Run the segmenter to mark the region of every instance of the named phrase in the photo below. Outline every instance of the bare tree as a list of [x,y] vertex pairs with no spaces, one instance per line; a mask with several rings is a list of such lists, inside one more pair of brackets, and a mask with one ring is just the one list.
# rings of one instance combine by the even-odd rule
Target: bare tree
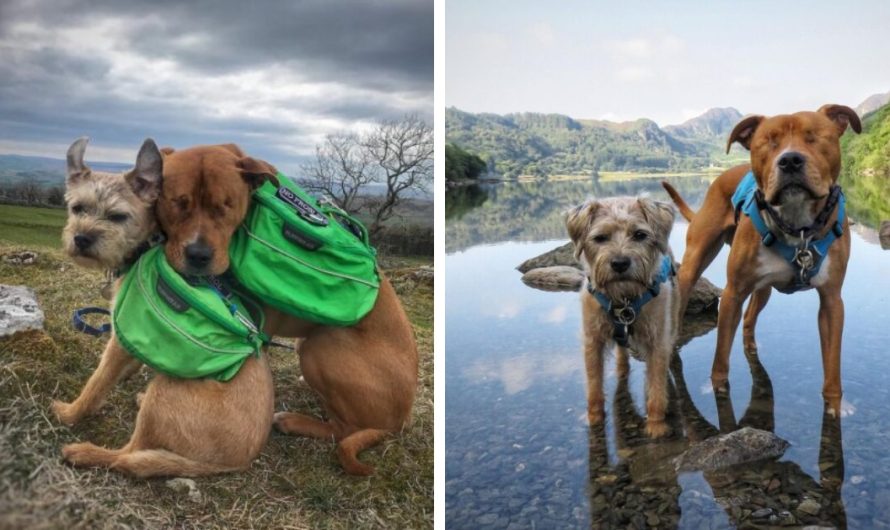
[[[388,220],[398,213],[398,208],[410,194],[428,194],[433,174],[433,132],[431,127],[418,117],[411,115],[399,121],[383,122],[370,131],[362,134],[342,133],[328,135],[323,144],[317,147],[315,160],[302,168],[306,176],[299,183],[308,191],[327,195],[341,208],[351,213],[366,212],[371,219],[370,232],[376,235]],[[372,193],[371,186],[383,186],[383,193]]]

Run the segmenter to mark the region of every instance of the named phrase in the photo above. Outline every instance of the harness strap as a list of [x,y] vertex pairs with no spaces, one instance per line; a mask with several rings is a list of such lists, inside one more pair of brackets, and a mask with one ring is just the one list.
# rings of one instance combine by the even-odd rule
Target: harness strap
[[[777,222],[777,226],[788,234],[801,239],[801,244],[797,247],[789,245],[775,235],[769,228],[763,218],[761,211],[765,210],[774,220],[779,219],[777,215],[766,202],[756,184],[753,173],[749,172],[742,180],[732,198],[736,213],[736,223],[742,212],[746,215],[760,235],[763,245],[775,251],[793,268],[795,275],[790,285],[776,290],[787,294],[811,287],[810,281],[818,273],[830,247],[836,239],[843,235],[843,222],[845,218],[845,197],[839,186],[833,186],[830,192],[828,201],[811,226],[795,229],[783,221]],[[837,219],[825,236],[813,242],[812,237],[822,229],[835,208],[837,208]],[[798,230],[793,233],[787,230]]]
[[607,314],[613,325],[613,333],[612,337],[619,346],[626,347],[629,342],[629,336],[632,332],[632,325],[640,314],[643,306],[659,295],[662,284],[675,275],[673,261],[670,256],[666,255],[662,257],[662,266],[659,273],[644,293],[640,296],[632,300],[624,299],[618,305],[603,293],[594,289],[593,285],[588,281],[587,290],[597,301]]
[[89,314],[97,314],[110,315],[110,311],[106,309],[98,307],[86,307],[78,309],[73,312],[72,321],[72,325],[75,330],[97,337],[102,335],[111,331],[112,327],[111,323],[106,323],[97,328],[90,325],[83,319],[83,316]]

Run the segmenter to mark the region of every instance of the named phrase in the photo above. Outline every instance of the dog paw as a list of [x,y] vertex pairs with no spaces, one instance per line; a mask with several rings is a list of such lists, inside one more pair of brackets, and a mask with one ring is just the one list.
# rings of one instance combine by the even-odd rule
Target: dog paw
[[844,418],[849,417],[855,414],[857,409],[854,405],[845,399],[841,399],[838,401],[829,401],[827,408],[828,415],[832,418]]
[[62,423],[68,426],[74,425],[79,419],[72,404],[66,403],[55,399],[52,403],[51,408],[57,419]]
[[603,423],[604,419],[604,408],[601,406],[589,406],[587,413],[588,423],[591,425],[598,425]]
[[84,459],[91,444],[87,443],[73,443],[63,446],[62,451],[63,460],[74,466],[84,465],[85,461]]
[[646,432],[649,437],[653,439],[660,438],[664,436],[668,433],[669,429],[667,423],[663,420],[647,420],[646,427]]

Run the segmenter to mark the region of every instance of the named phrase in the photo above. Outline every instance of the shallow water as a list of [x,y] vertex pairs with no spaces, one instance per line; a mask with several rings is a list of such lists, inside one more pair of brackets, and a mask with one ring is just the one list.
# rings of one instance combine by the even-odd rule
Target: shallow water
[[[890,528],[890,325],[890,252],[880,250],[872,231],[863,226],[853,234],[852,254],[843,292],[847,314],[842,348],[842,376],[845,399],[856,411],[839,421],[824,417],[821,395],[822,372],[817,323],[818,296],[813,290],[786,296],[775,292],[757,323],[758,356],[743,355],[740,330],[732,350],[729,399],[715,399],[709,378],[716,337],[714,328],[684,344],[671,370],[674,434],[665,441],[650,442],[643,432],[645,405],[643,395],[644,365],[632,360],[630,377],[618,380],[612,358],[606,360],[606,421],[604,427],[588,428],[578,293],[538,291],[522,284],[516,265],[566,242],[560,214],[587,197],[632,194],[648,190],[656,198],[667,198],[655,179],[607,184],[580,182],[501,184],[486,190],[450,192],[446,236],[447,257],[446,317],[446,516],[448,528],[543,528],[633,526],[720,528],[745,525],[812,524],[866,528]],[[748,425],[771,430],[792,444],[782,458],[717,472],[674,473],[670,459],[684,451],[689,443]],[[687,200],[697,205],[709,181],[704,178],[686,177],[675,180]],[[718,286],[725,284],[726,248],[704,274]],[[670,241],[678,259],[683,254],[686,224],[678,220]]]

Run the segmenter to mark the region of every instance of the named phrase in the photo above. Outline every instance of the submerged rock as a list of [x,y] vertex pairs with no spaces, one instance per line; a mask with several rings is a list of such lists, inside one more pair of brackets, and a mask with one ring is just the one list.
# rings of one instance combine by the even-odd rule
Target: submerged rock
[[44,313],[40,308],[33,290],[25,286],[14,286],[0,284],[0,337],[8,336],[20,331],[31,330],[42,330],[44,323]]
[[560,265],[547,267],[534,268],[523,274],[522,281],[527,285],[545,290],[566,291],[578,291],[584,282],[584,275],[582,271],[573,267]]
[[555,249],[529,259],[520,264],[517,268],[520,272],[525,273],[533,269],[556,266],[568,266],[581,270],[581,265],[575,260],[573,246],[570,242]]
[[890,250],[890,220],[886,220],[881,223],[879,231],[879,238],[882,248],[886,250]]
[[709,438],[702,442],[692,445],[685,453],[674,459],[676,471],[714,470],[734,465],[782,456],[790,444],[773,433],[766,431],[749,427],[745,427],[734,432]]

